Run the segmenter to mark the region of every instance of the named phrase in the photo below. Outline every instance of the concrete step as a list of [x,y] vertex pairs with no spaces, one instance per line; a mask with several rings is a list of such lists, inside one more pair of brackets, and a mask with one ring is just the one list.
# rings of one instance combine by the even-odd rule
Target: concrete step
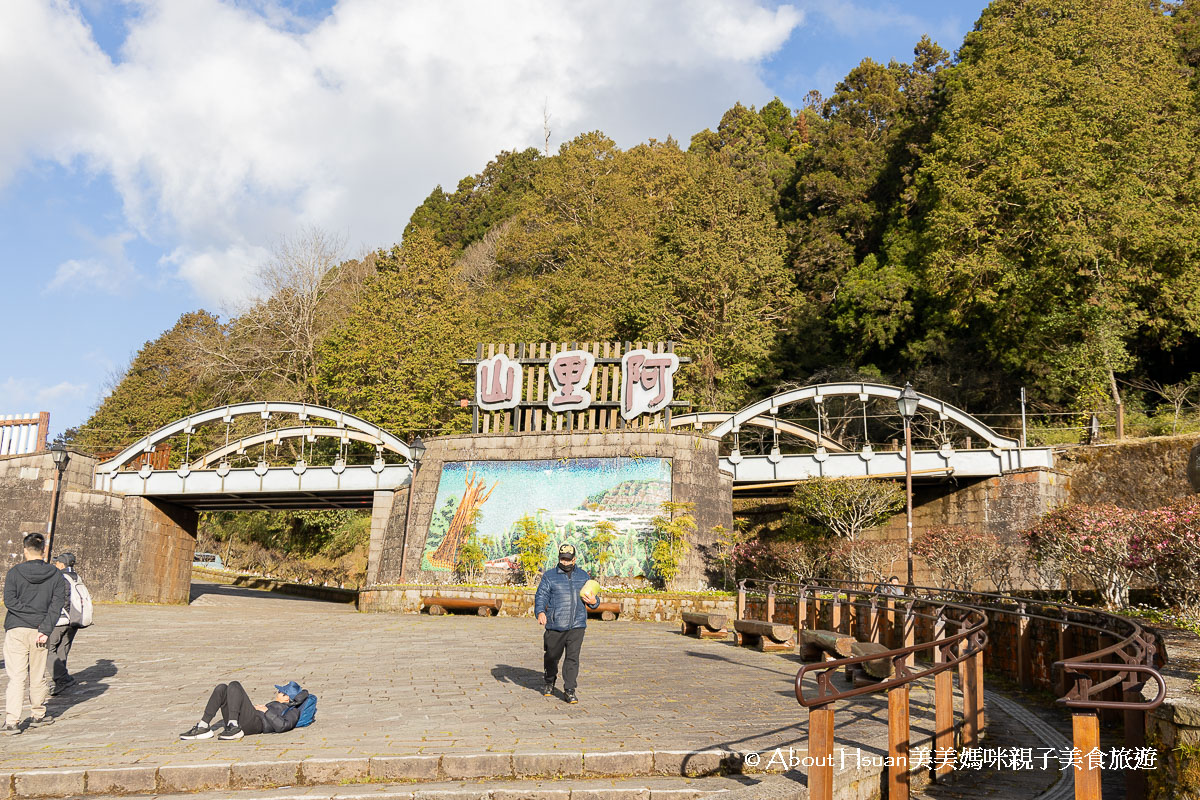
[[758,784],[760,779],[746,776],[714,777],[699,778],[593,778],[461,781],[447,781],[428,783],[359,783],[325,786],[279,787],[271,789],[229,790],[194,793],[122,795],[94,795],[88,800],[133,800],[152,797],[158,800],[699,800],[709,798],[720,800],[728,795],[739,795]]

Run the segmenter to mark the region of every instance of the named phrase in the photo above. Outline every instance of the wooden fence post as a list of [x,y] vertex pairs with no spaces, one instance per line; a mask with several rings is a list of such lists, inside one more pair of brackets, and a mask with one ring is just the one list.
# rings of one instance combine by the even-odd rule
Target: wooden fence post
[[739,583],[736,609],[737,619],[745,619],[746,605],[746,592],[744,582]]
[[834,707],[832,703],[826,705],[809,708],[809,756],[813,760],[808,772],[808,788],[810,800],[833,800],[833,785]]
[[[975,656],[970,656],[960,663],[960,668],[962,672],[961,684],[963,699],[963,747],[978,747],[980,739],[980,719],[978,686],[980,682],[978,674],[978,662]],[[970,647],[969,642],[966,647]]]
[[1099,767],[1088,766],[1087,754],[1099,746],[1099,719],[1095,711],[1079,709],[1075,709],[1072,715],[1073,745],[1084,758],[1079,768],[1074,768],[1075,800],[1101,800],[1101,771]]
[[766,616],[765,618],[767,622],[773,622],[773,620],[775,609],[775,598],[776,586],[774,582],[773,582],[768,585],[766,603]]
[[[935,771],[935,775],[943,775],[952,771],[952,764],[949,759],[939,757],[954,749],[953,669],[946,669],[935,676],[935,698],[934,763],[939,765]],[[940,609],[935,623],[934,632],[934,641],[939,640],[945,637],[945,611]],[[935,650],[935,658],[940,663],[947,663],[950,659],[949,651],[938,646]]]
[[984,671],[983,667],[984,651],[982,649],[973,656],[975,679],[976,702],[975,706],[977,717],[976,728],[977,736],[982,737],[986,729],[984,682]]
[[909,684],[904,684],[888,690],[888,754],[892,765],[887,768],[888,800],[909,800],[909,766],[910,741],[909,706]]
[[1027,615],[1026,603],[1020,603],[1017,610],[1018,616],[1016,622],[1016,651],[1018,684],[1022,690],[1028,691],[1033,688],[1030,620]]

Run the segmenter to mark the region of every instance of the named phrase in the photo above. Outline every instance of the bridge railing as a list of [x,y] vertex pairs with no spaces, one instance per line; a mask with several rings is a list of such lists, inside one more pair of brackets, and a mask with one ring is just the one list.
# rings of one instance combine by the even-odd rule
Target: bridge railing
[[[940,754],[955,747],[952,668],[957,667],[962,698],[961,747],[976,747],[985,724],[983,669],[1003,675],[1027,689],[1050,689],[1060,696],[1058,702],[1072,710],[1074,744],[1084,757],[1074,771],[1077,800],[1100,800],[1100,769],[1085,757],[1099,742],[1100,715],[1118,715],[1124,723],[1126,748],[1145,747],[1145,714],[1165,700],[1166,685],[1156,667],[1162,660],[1153,636],[1132,620],[1102,611],[1058,602],[930,587],[886,587],[848,581],[746,579],[739,583],[737,618],[791,622],[799,630],[827,625],[830,630],[888,646],[889,651],[805,665],[796,676],[796,699],[809,710],[809,792],[814,800],[832,798],[834,719],[834,702],[872,692],[888,692],[889,754],[892,758],[888,773],[889,797],[908,797],[909,762],[908,690],[913,681],[934,676],[935,723],[934,750]],[[872,685],[839,688],[833,681],[835,669],[883,659],[891,659],[894,677]],[[1138,799],[1146,796],[1145,771],[1126,770],[1126,797]],[[1144,700],[1141,690],[1147,681],[1158,684],[1155,698]],[[815,675],[815,693],[803,685],[807,675]],[[934,774],[950,771],[951,765],[942,758]]]

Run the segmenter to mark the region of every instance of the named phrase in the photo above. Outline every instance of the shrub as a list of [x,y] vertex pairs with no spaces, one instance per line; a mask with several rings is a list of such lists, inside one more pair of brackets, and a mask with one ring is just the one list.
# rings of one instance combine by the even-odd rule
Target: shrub
[[486,560],[486,548],[490,543],[490,539],[481,541],[475,533],[470,533],[460,547],[456,564],[456,570],[461,578],[470,584],[476,582],[482,574]]
[[974,588],[977,581],[989,574],[989,564],[1001,549],[1001,543],[995,535],[964,526],[934,526],[913,541],[913,553],[924,560],[942,586],[949,588],[968,591]]
[[875,583],[885,583],[896,571],[897,563],[903,561],[906,542],[894,540],[845,539],[835,543],[828,557],[836,570],[848,580]]
[[864,530],[881,525],[905,507],[905,491],[895,482],[883,480],[839,478],[813,478],[800,483],[795,490],[790,504],[794,514],[790,524],[818,523],[839,536],[853,541]]
[[519,534],[513,543],[517,551],[517,561],[526,585],[532,585],[546,561],[546,550],[550,542],[549,533],[543,530],[535,519],[526,514],[515,522],[516,530]]
[[599,582],[606,572],[607,566],[614,557],[612,547],[617,538],[618,529],[615,524],[607,520],[601,520],[594,525],[592,535],[589,541],[590,559],[594,567],[594,576]]
[[1138,513],[1110,505],[1093,505],[1071,504],[1047,513],[1039,522],[1022,533],[1037,561],[1058,563],[1064,573],[1082,578],[1098,592],[1106,608],[1115,609],[1128,605],[1128,591],[1140,568],[1131,565],[1131,542],[1139,526]]
[[1140,513],[1140,524],[1130,544],[1129,567],[1137,569],[1145,569],[1153,576],[1159,595],[1165,603],[1178,607],[1191,615],[1200,610],[1200,497],[1189,497],[1157,509]]
[[686,553],[689,535],[697,528],[694,518],[690,513],[695,505],[691,503],[663,502],[661,506],[664,512],[650,520],[653,527],[653,543],[650,554],[652,570],[662,581],[665,588],[669,588],[678,575],[683,558]]

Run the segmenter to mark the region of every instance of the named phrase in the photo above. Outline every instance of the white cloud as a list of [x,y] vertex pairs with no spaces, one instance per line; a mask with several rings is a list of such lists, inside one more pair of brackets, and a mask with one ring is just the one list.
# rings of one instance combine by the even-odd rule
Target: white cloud
[[95,257],[67,260],[58,266],[53,277],[47,285],[45,292],[55,292],[125,294],[138,275],[125,252],[125,244],[134,238],[134,233],[122,232],[98,238],[85,229],[79,231],[80,236],[99,254]]
[[88,389],[87,384],[63,381],[53,385],[43,385],[34,380],[8,377],[0,385],[0,396],[5,397],[5,403],[8,408],[4,413],[26,413],[46,410],[49,406],[62,404],[66,401],[77,400],[85,396]]
[[[452,187],[461,176],[478,171],[498,150],[540,145],[544,103],[553,115],[556,140],[600,127],[625,147],[649,137],[687,136],[713,123],[736,100],[760,104],[771,98],[757,70],[803,20],[792,6],[766,7],[766,0],[576,3],[524,0],[503,3],[342,0],[326,18],[305,27],[268,2],[255,9],[218,0],[145,0],[128,20],[128,36],[115,63],[98,48],[80,14],[64,0],[6,0],[0,8],[0,104],[8,121],[0,130],[0,183],[36,159],[52,159],[109,175],[122,198],[125,224],[170,253],[164,260],[207,299],[228,299],[245,291],[249,275],[273,240],[310,224],[345,233],[352,243],[384,247],[397,239],[411,210],[438,183]],[[59,267],[64,276],[98,274],[98,265],[80,257]]]

